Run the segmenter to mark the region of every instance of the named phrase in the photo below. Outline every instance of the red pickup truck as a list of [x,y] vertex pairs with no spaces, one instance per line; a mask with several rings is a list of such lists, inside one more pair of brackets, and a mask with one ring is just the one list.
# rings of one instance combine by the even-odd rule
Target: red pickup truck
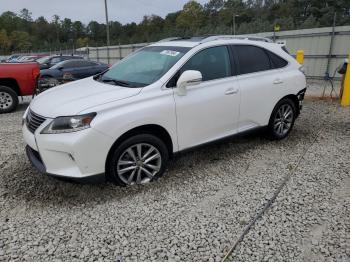
[[0,66],[0,113],[7,113],[11,112],[15,110],[19,102],[18,97],[23,96],[33,95],[36,89],[37,83],[40,73],[39,65],[36,63],[2,63]]

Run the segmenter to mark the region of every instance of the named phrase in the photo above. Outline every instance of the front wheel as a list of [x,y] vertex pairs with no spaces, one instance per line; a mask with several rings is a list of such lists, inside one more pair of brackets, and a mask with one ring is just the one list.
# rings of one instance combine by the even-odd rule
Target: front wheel
[[14,111],[18,105],[19,102],[18,97],[18,96],[15,91],[8,87],[4,86],[0,86],[0,114],[3,113],[8,113]]
[[268,129],[269,137],[274,140],[278,140],[283,139],[288,136],[292,129],[296,118],[296,108],[294,103],[291,99],[285,98],[280,101],[275,107],[269,121]]
[[168,150],[163,141],[155,136],[148,134],[140,134],[127,139],[116,148],[110,161],[108,164],[109,168],[109,178],[116,184],[122,186],[138,184],[144,184],[155,180],[163,175],[169,155]]

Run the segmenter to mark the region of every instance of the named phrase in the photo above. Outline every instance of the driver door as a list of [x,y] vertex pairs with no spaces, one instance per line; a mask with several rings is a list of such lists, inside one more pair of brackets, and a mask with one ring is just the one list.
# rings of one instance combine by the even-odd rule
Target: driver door
[[176,106],[177,122],[177,128],[179,148],[181,150],[231,135],[236,133],[239,114],[239,105],[240,101],[239,94],[239,87],[236,78],[232,73],[232,66],[229,51],[226,46],[218,46],[209,48],[201,51],[193,56],[183,67],[180,71],[179,74],[187,70],[196,70],[202,73],[203,80],[200,84],[193,86],[187,87],[187,94],[183,96],[179,96],[174,88],[174,97]]

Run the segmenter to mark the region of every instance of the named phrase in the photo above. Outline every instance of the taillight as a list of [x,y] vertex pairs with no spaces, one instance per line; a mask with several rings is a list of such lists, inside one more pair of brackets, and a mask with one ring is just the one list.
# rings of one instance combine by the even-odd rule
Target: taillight
[[32,71],[32,75],[33,79],[35,79],[36,80],[40,74],[40,69],[38,68],[34,68]]

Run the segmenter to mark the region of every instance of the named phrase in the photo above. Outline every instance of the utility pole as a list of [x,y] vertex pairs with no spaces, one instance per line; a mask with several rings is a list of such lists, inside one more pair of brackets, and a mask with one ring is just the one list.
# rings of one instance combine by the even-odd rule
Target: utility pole
[[109,26],[108,11],[107,0],[104,0],[105,4],[105,8],[106,24],[107,40],[107,53],[108,65],[110,62],[109,48],[110,44],[110,37]]
[[239,15],[237,15],[233,14],[233,19],[232,34],[235,35],[236,35],[236,17],[239,17]]
[[337,14],[338,13],[334,12],[333,21],[332,32],[330,42],[330,46],[328,55],[327,60],[327,64],[325,76],[327,78],[329,78],[329,73],[331,58],[332,57],[334,41],[335,33],[336,20]]

